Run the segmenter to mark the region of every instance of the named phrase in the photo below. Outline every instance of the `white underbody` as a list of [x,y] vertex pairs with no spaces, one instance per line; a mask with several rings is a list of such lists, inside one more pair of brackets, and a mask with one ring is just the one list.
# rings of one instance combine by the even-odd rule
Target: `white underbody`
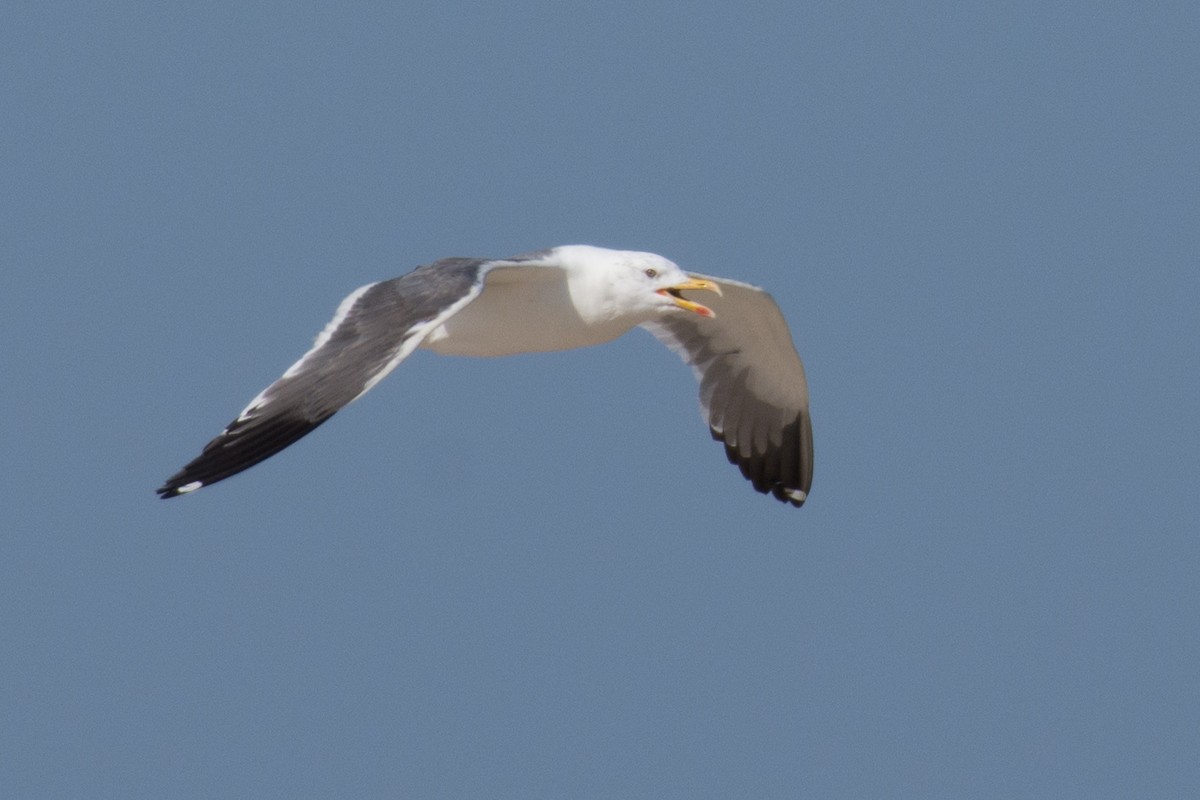
[[584,318],[572,299],[565,271],[537,267],[496,269],[488,274],[484,289],[478,297],[461,308],[432,330],[422,343],[422,347],[443,355],[472,356],[501,356],[530,352],[541,352],[573,349],[608,342],[627,332],[641,321],[627,316],[607,318],[602,314],[592,314],[590,321]]

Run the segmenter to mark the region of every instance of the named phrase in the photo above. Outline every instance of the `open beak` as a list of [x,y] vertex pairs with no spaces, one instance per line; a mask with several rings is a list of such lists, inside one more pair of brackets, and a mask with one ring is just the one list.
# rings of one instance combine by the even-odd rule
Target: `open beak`
[[715,317],[714,313],[710,308],[683,298],[680,293],[687,290],[702,290],[714,292],[719,296],[723,294],[718,284],[710,280],[695,278],[686,282],[658,290],[658,294],[670,297],[677,306],[685,310],[710,318]]

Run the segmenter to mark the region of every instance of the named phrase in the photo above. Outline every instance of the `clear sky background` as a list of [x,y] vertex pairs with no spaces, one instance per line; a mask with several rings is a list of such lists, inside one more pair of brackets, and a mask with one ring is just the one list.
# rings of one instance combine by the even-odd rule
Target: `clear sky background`
[[[1200,797],[1200,424],[1200,14],[1195,3],[387,3],[239,3],[21,3],[0,13],[0,287],[2,443],[0,514],[0,794],[10,798],[389,797],[603,798]],[[602,349],[496,360],[447,359],[420,352],[371,393],[293,448],[229,482],[165,503],[152,492],[309,345],[347,292],[446,255],[502,256],[575,241],[659,252],[688,268],[767,286],[788,318],[810,378],[817,464],[810,502],[799,511],[752,492],[701,424],[691,372],[641,331]]]

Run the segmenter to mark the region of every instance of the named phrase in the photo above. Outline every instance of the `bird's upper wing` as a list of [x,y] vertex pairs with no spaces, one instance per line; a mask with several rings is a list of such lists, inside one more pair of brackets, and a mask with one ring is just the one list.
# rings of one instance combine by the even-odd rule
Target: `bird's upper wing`
[[813,448],[807,384],[804,370],[788,328],[773,298],[757,287],[722,278],[694,275],[718,283],[724,293],[719,298],[706,294],[702,301],[716,313],[713,319],[690,314],[672,314],[642,325],[691,365],[700,384],[700,405],[714,439],[723,442],[729,462],[736,464],[755,489],[798,507],[805,501],[812,482]]
[[311,349],[262,392],[192,461],[170,478],[156,491],[163,499],[189,492],[236,474],[277,453],[318,427],[336,412],[374,386],[412,352],[430,331],[480,294],[487,269],[495,262],[478,259],[445,259],[398,278],[361,287],[343,300],[331,321],[317,337]]

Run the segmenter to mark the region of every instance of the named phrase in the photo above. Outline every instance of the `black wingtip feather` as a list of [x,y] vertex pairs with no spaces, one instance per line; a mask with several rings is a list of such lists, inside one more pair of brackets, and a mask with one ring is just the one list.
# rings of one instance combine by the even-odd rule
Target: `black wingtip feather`
[[298,417],[278,417],[260,422],[234,422],[221,434],[206,445],[199,456],[165,481],[156,492],[163,499],[169,499],[195,490],[182,491],[183,487],[198,482],[196,489],[211,485],[241,472],[274,455],[314,430],[329,418],[332,414],[314,420]]
[[724,434],[711,427],[710,432],[714,440],[722,442],[727,460],[735,465],[756,491],[798,508],[804,504],[812,482],[812,442],[811,423],[806,413],[802,413],[792,422],[783,428],[780,446],[768,445],[766,453],[753,452],[748,456],[742,455],[738,447],[730,443]]

